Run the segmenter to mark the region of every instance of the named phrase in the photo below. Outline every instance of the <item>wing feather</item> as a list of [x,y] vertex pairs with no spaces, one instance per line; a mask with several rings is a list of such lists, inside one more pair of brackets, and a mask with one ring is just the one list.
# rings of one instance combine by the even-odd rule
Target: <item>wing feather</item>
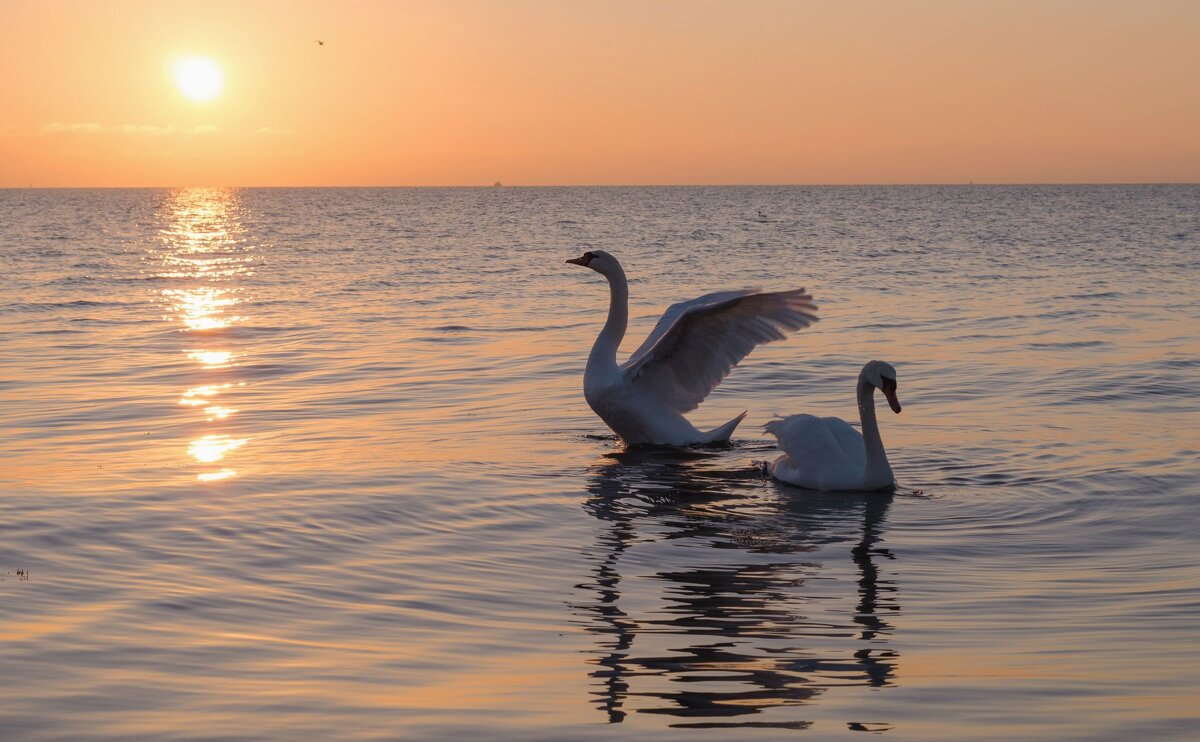
[[683,313],[691,309],[719,304],[728,300],[756,293],[759,289],[748,289],[747,290],[716,292],[704,295],[698,298],[673,304],[664,312],[647,338],[627,359],[625,366],[633,364],[667,332]]
[[683,414],[697,407],[737,364],[758,345],[782,339],[816,321],[816,306],[804,289],[764,293],[749,291],[719,292],[674,305],[662,317],[652,333],[621,368],[626,380],[664,400],[671,409]]
[[777,438],[779,449],[786,454],[799,466],[813,466],[828,468],[838,462],[857,455],[861,459],[863,446],[861,435],[841,419],[829,417],[819,418],[809,414],[797,414],[768,422],[764,427],[765,431]]

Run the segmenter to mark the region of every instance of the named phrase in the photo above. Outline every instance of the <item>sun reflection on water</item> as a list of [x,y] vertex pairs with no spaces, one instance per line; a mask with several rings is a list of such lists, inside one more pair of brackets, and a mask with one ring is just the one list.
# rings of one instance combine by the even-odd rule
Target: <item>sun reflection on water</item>
[[211,397],[219,394],[221,390],[231,387],[231,382],[218,385],[206,385],[192,388],[184,391],[178,404],[189,406],[204,406],[212,403],[207,397]]
[[[238,409],[226,404],[215,404],[215,397],[232,388],[246,385],[230,377],[241,354],[233,351],[228,331],[247,319],[234,311],[243,301],[237,280],[253,274],[252,247],[246,239],[241,221],[242,204],[236,191],[221,189],[188,189],[172,191],[160,208],[164,226],[159,231],[159,243],[153,253],[159,265],[158,278],[171,279],[174,285],[161,291],[168,318],[197,343],[183,351],[207,377],[206,382],[183,391],[178,404],[195,409],[203,415],[203,434],[191,441],[187,452],[198,464],[211,464],[222,460],[251,440],[227,428]],[[197,472],[197,480],[204,482],[217,481],[237,476],[234,469]]]
[[[200,331],[226,328],[245,318],[226,314],[226,308],[236,305],[238,301],[229,289],[200,288],[198,289],[176,290],[168,289],[163,292],[172,302],[173,306],[187,329]],[[195,277],[202,277],[199,272]]]
[[215,481],[225,479],[236,476],[236,472],[231,469],[224,469],[214,472],[201,473],[196,478],[201,481]]
[[189,447],[189,454],[202,463],[211,463],[222,460],[229,452],[238,448],[246,443],[248,439],[235,439],[227,435],[209,434],[192,441]]
[[224,419],[236,413],[237,409],[225,407],[218,405],[209,405],[204,410],[207,420],[211,421],[215,420]]
[[229,366],[233,355],[231,351],[192,350],[187,352],[188,357],[198,362],[205,368],[223,368]]

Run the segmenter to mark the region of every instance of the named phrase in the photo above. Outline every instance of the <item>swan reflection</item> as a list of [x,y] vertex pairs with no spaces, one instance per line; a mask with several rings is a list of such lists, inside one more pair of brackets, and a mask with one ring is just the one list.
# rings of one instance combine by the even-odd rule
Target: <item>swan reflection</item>
[[[197,365],[205,383],[186,389],[179,400],[181,406],[196,408],[202,418],[203,434],[191,441],[187,450],[193,460],[203,466],[221,461],[250,440],[223,428],[238,411],[234,406],[216,403],[215,397],[244,382],[229,379],[237,358],[227,331],[246,319],[234,311],[243,302],[238,279],[252,274],[252,247],[247,241],[241,221],[241,203],[237,192],[223,189],[189,189],[170,192],[158,210],[161,223],[158,243],[150,254],[157,264],[156,278],[171,280],[171,286],[160,291],[171,320],[189,337],[183,353]],[[234,468],[198,472],[198,481],[216,481],[236,476]]]
[[878,545],[892,496],[812,493],[767,483],[752,469],[727,470],[728,455],[630,450],[606,457],[590,478],[585,510],[605,524],[596,544],[584,552],[594,565],[588,582],[577,586],[588,598],[572,606],[587,630],[597,636],[593,670],[595,703],[613,724],[634,712],[671,716],[673,727],[751,727],[804,728],[810,724],[798,709],[833,687],[849,685],[884,686],[891,684],[898,656],[887,644],[893,629],[885,616],[898,609],[894,584],[882,575],[877,561],[893,557]]

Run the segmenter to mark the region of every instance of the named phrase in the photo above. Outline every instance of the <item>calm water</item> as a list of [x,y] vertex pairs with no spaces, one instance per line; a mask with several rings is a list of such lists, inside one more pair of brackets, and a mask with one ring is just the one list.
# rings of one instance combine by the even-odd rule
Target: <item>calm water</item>
[[[555,739],[988,738],[1071,739],[1196,738],[1200,595],[1200,187],[1024,187],[0,191],[0,639],[0,735],[5,739]],[[720,288],[808,286],[821,305],[822,322],[788,341],[758,349],[691,418],[706,428],[751,409],[731,448],[681,453],[623,451],[581,399],[582,365],[608,305],[602,278],[563,261],[591,247],[619,255],[632,279],[632,350],[668,303]],[[763,481],[753,463],[775,455],[760,427],[775,413],[854,414],[854,377],[871,357],[896,365],[904,414],[880,418],[900,488],[894,496],[817,495]]]

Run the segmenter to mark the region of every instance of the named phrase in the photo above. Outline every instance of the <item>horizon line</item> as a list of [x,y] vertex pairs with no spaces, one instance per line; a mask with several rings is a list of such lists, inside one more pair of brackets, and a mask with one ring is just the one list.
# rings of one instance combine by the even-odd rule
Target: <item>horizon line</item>
[[442,184],[420,185],[384,184],[277,185],[146,185],[124,186],[89,185],[54,185],[0,186],[0,190],[165,190],[197,188],[252,189],[426,189],[603,188],[798,188],[877,187],[1024,187],[1051,186],[1200,186],[1198,181],[1055,181],[1035,182],[1031,181],[875,182],[837,183],[648,183],[644,184],[622,183],[521,184],[508,185],[499,182],[491,184]]

